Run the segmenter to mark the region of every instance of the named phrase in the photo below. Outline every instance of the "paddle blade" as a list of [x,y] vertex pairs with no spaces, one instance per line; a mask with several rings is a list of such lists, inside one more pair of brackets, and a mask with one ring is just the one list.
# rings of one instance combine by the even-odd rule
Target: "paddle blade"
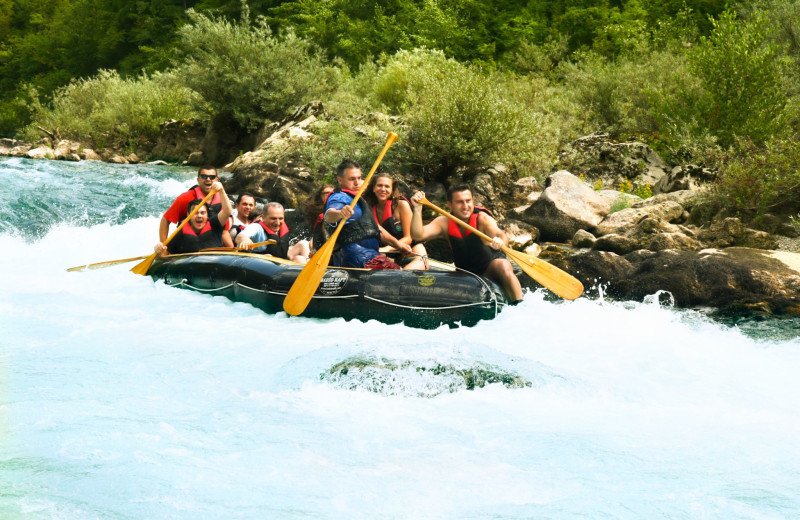
[[579,297],[582,293],[584,289],[581,282],[566,272],[541,259],[526,254],[504,246],[503,250],[509,258],[517,264],[525,273],[543,286],[562,298],[569,300],[573,300]]
[[139,260],[146,258],[146,256],[140,256],[131,258],[101,262],[72,267],[67,269],[68,272],[79,271],[84,271],[88,269],[98,269],[129,262]]
[[302,314],[310,302],[320,283],[328,267],[338,233],[343,226],[339,225],[334,233],[312,257],[305,266],[294,282],[286,296],[283,303],[283,308],[288,314],[296,316]]
[[153,262],[156,258],[158,253],[154,253],[150,255],[141,262],[132,268],[130,272],[141,275],[146,275],[149,269]]

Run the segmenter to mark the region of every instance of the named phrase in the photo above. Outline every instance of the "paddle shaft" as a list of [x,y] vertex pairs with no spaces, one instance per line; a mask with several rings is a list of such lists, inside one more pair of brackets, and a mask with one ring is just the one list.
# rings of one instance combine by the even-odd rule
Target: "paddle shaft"
[[[579,280],[545,261],[518,251],[504,245],[501,250],[512,260],[529,276],[551,291],[565,299],[572,300],[578,297],[583,291],[583,286]],[[491,242],[490,237],[444,210],[431,203],[423,197],[420,202],[485,240]]]
[[[328,239],[317,251],[308,262],[298,276],[284,299],[283,308],[288,314],[295,315],[301,314],[309,304],[321,281],[328,267],[336,241],[344,226],[345,218],[341,218],[334,231]],[[349,206],[354,209],[361,195],[366,189],[375,171],[388,150],[398,138],[397,134],[390,132],[383,148]]]
[[[194,208],[173,232],[168,237],[162,244],[166,247],[172,240],[190,220],[197,212],[216,192],[215,190],[209,190],[209,193],[202,199],[201,203],[197,204]],[[132,268],[131,271],[136,274],[145,275],[154,261],[158,254],[154,252],[143,261]]]

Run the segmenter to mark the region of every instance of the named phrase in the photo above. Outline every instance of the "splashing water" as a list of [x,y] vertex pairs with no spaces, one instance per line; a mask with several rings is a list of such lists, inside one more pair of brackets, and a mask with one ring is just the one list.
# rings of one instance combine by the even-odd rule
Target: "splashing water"
[[[317,320],[265,314],[248,305],[169,287],[129,272],[130,263],[94,271],[66,273],[69,266],[150,253],[157,236],[158,214],[192,182],[193,172],[184,169],[0,159],[5,191],[0,201],[0,266],[6,275],[0,298],[0,519],[204,518],[510,518],[797,518],[800,511],[800,342],[795,322],[763,321],[749,333],[713,321],[699,311],[673,310],[666,295],[654,295],[643,303],[582,299],[552,303],[541,292],[527,293],[524,302],[475,327],[426,331],[371,321]],[[487,383],[468,391],[464,376],[482,371],[513,377],[530,384]],[[355,360],[369,369],[341,378],[341,363]]]

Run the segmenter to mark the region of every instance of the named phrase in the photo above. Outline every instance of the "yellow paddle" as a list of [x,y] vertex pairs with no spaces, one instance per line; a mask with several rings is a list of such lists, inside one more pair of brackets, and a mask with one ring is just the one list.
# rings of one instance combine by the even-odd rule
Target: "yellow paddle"
[[[564,299],[572,300],[580,296],[584,289],[581,282],[566,272],[541,259],[515,250],[507,246],[503,246],[502,249],[509,259],[515,262],[526,274],[551,291]],[[491,238],[473,227],[423,198],[420,202],[463,227],[469,230],[490,243]]]
[[[202,199],[201,203],[195,206],[195,207],[165,241],[164,245],[165,247],[190,220],[200,208],[202,206],[213,196],[215,192],[214,190],[210,190],[208,194]],[[130,271],[140,275],[146,275],[153,262],[158,255],[159,254],[155,252],[148,256],[141,262],[132,268]]]
[[237,252],[235,251],[249,250],[268,245],[276,244],[278,242],[274,239],[270,239],[265,241],[250,244],[246,247],[220,247],[208,248],[200,250],[200,252],[228,251]]
[[[79,271],[84,271],[88,269],[98,269],[133,261],[145,259],[148,256],[140,256],[131,258],[116,260],[101,262],[73,267],[67,269],[68,272]],[[233,247],[220,247],[216,248],[209,248],[201,250],[202,252],[209,251],[233,251],[233,252],[242,250],[243,248]],[[266,241],[257,243],[251,244],[245,249],[253,249],[262,246],[276,244],[275,240],[270,239]]]
[[[284,310],[291,315],[300,315],[306,308],[317,289],[321,280],[325,273],[329,264],[336,241],[344,225],[342,221],[346,219],[341,219],[332,235],[317,251],[311,258],[296,279],[286,296],[283,305]],[[350,207],[354,208],[363,192],[370,183],[371,178],[385,154],[398,138],[397,134],[390,132],[387,137],[386,142],[383,148],[350,205]]]
[[77,271],[83,271],[89,269],[98,269],[132,261],[141,260],[147,258],[147,256],[138,256],[140,257],[135,257],[124,259],[101,262],[83,265],[72,267],[67,269],[68,272]]

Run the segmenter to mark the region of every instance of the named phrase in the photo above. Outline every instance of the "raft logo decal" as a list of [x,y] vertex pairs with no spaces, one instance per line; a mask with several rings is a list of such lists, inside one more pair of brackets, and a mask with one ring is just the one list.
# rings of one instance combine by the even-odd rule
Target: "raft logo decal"
[[436,279],[433,275],[427,274],[419,277],[418,280],[419,285],[426,287],[432,286],[435,283]]
[[328,270],[323,277],[318,288],[318,292],[323,295],[330,296],[336,295],[340,293],[347,283],[349,279],[349,272],[342,270]]

